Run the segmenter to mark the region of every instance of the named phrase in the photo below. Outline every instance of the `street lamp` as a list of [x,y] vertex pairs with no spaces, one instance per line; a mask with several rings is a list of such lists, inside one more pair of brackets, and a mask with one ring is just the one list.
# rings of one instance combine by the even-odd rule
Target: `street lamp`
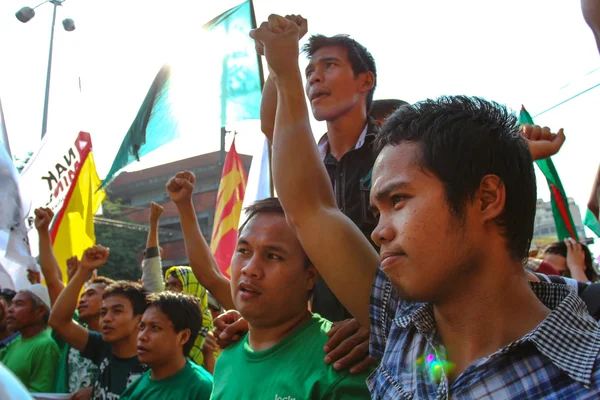
[[[48,63],[47,67],[46,84],[42,126],[42,139],[46,133],[50,87],[50,83],[52,60],[55,24],[56,20],[57,7],[62,5],[65,0],[47,0],[32,8],[27,6],[20,9],[15,15],[18,20],[25,23],[32,19],[35,15],[35,9],[46,3],[52,3],[54,6],[51,30]],[[67,18],[62,21],[64,29],[69,32],[75,30],[75,25],[73,19]]]

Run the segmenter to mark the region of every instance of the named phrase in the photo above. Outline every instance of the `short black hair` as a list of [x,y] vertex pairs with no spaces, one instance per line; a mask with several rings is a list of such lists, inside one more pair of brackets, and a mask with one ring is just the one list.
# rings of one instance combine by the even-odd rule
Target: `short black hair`
[[147,307],[146,298],[149,292],[138,283],[127,281],[116,281],[107,287],[102,296],[102,300],[112,296],[119,295],[125,296],[131,302],[134,316],[140,315],[144,313]]
[[247,223],[256,215],[260,213],[273,213],[280,214],[285,217],[285,213],[283,208],[279,199],[275,197],[270,197],[260,200],[256,201],[247,207],[246,206],[245,211],[246,219],[238,231],[242,232]]
[[155,307],[167,316],[173,325],[175,332],[178,333],[186,329],[190,329],[190,335],[189,340],[183,345],[184,357],[188,356],[202,327],[202,318],[199,301],[195,296],[179,293],[166,291],[164,292],[150,294],[147,298],[147,303],[148,307]]
[[402,100],[396,99],[378,99],[373,102],[369,115],[372,118],[379,121],[379,120],[383,121],[400,107],[409,104],[408,102]]
[[[279,199],[275,197],[271,197],[256,201],[249,206],[245,208],[246,219],[237,232],[241,233],[249,221],[255,216],[260,213],[270,213],[281,214],[285,219],[285,213],[283,208]],[[305,263],[306,267],[313,264],[312,263],[305,251],[304,253],[306,258]]]
[[347,49],[348,58],[355,76],[367,72],[372,72],[374,76],[373,88],[369,92],[366,103],[367,112],[371,109],[375,89],[377,82],[377,74],[375,61],[371,53],[362,45],[347,35],[337,35],[330,37],[323,35],[312,35],[302,49],[309,59],[320,49],[324,47],[335,46]]
[[2,288],[4,289],[0,289],[0,298],[4,299],[7,303],[10,306],[14,297],[16,296],[17,292],[9,288]]
[[376,139],[374,148],[377,153],[389,145],[394,146],[404,143],[420,143],[420,162],[423,169],[434,174],[444,185],[448,206],[457,217],[463,217],[466,203],[472,199],[484,176],[492,173],[501,179],[506,191],[506,199],[503,212],[495,221],[503,228],[509,251],[513,259],[523,260],[527,257],[533,233],[536,204],[536,182],[531,155],[526,142],[520,133],[515,114],[507,110],[504,106],[477,97],[457,96],[449,96],[436,99],[428,99],[415,104],[401,107],[387,119]]
[[[586,244],[581,243],[584,254],[585,273],[589,281],[593,282],[598,280],[598,275],[594,268],[592,256],[590,251]],[[566,258],[568,252],[566,243],[563,241],[559,241],[549,245],[542,250],[542,255],[547,254],[552,254],[561,256]]]
[[95,284],[103,284],[107,287],[116,282],[112,279],[107,277],[102,276],[98,276],[91,279],[87,282],[88,285]]

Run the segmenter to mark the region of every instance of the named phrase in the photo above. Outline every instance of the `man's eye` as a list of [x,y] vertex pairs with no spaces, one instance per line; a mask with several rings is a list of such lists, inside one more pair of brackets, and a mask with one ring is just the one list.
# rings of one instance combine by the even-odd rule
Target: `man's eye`
[[392,204],[393,203],[395,205],[406,199],[406,197],[401,195],[395,195],[391,197]]

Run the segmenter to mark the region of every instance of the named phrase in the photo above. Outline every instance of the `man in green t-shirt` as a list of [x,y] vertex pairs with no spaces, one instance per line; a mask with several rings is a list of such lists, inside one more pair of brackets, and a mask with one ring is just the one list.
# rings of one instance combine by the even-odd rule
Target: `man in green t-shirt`
[[138,353],[140,361],[152,368],[135,382],[121,395],[121,399],[165,399],[170,398],[182,400],[209,400],[212,389],[213,380],[210,374],[201,366],[187,359],[202,326],[202,317],[200,312],[198,299],[190,295],[171,292],[163,292],[151,295],[148,299],[148,306],[142,318],[138,340]]
[[[82,356],[78,350],[72,347],[59,336],[55,330],[51,335],[56,342],[61,354],[58,365],[54,390],[57,393],[73,393],[78,399],[79,396],[88,397],[98,372],[98,366],[88,359]],[[57,298],[64,289],[63,277],[52,248],[52,242],[49,227],[55,213],[50,208],[37,208],[35,212],[35,227],[39,236],[39,263],[52,303],[55,303]],[[102,303],[102,296],[106,287],[115,282],[109,278],[97,276],[88,281],[79,301],[78,310],[74,315],[74,320],[91,331],[100,331],[100,311]],[[69,281],[80,266],[77,256],[67,259],[67,277]]]
[[[278,199],[270,198],[255,203],[247,209],[247,220],[240,229],[236,249],[231,262],[231,295],[233,304],[249,324],[249,332],[240,341],[224,350],[215,364],[213,399],[368,399],[369,394],[365,381],[368,373],[352,375],[347,371],[337,371],[330,365],[323,363],[322,354],[331,323],[308,310],[309,299],[318,274],[289,225]],[[197,235],[190,235],[189,224],[197,224],[191,199],[195,178],[191,172],[187,171],[178,174],[167,183],[167,192],[178,208],[188,254],[192,244],[197,242]],[[189,257],[191,263],[204,262],[217,265],[208,250],[203,257]]]
[[7,324],[9,330],[20,333],[20,337],[16,338],[0,351],[0,361],[17,376],[30,392],[52,392],[58,360],[60,355],[57,345],[51,337],[50,330],[46,328],[51,305],[48,290],[40,284],[35,284],[27,289],[19,292],[14,298],[8,311]]
[[86,357],[99,366],[99,372],[92,393],[94,399],[117,399],[126,388],[144,373],[148,369],[138,359],[136,342],[141,318],[146,308],[146,291],[137,283],[121,281],[113,283],[106,288],[102,296],[102,306],[100,312],[100,333],[91,331],[83,327],[73,320],[79,292],[90,274],[106,262],[110,250],[101,246],[95,246],[86,250],[77,271],[56,301],[50,316],[50,325],[69,345],[80,351],[82,356]]

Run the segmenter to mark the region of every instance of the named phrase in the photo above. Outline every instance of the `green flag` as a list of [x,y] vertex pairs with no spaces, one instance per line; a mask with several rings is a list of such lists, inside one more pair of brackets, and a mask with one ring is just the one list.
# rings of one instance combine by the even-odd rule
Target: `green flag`
[[210,57],[222,62],[220,82],[221,128],[236,121],[260,118],[260,104],[262,92],[262,66],[256,53],[254,41],[249,36],[249,31],[257,26],[254,20],[254,13],[251,1],[246,1],[223,13],[204,25],[204,30],[209,30],[218,38],[235,38],[235,40],[226,40],[227,45],[217,49],[217,54],[212,53]]
[[599,222],[594,215],[589,209],[587,209],[584,221],[584,225],[586,226],[596,234],[596,236],[600,237],[600,224]]
[[[535,162],[546,178],[550,190],[552,210],[556,228],[558,239],[563,240],[567,238],[573,238],[579,242],[578,234],[576,229],[569,209],[568,200],[557,172],[551,158],[541,159]],[[519,114],[519,123],[534,125],[532,118],[523,106]]]
[[114,178],[116,173],[129,164],[165,144],[179,137],[178,124],[171,111],[171,103],[169,97],[169,92],[171,73],[169,66],[163,66],[157,74],[139,110],[137,115],[127,133],[109,171],[101,186],[107,186]]
[[[219,88],[220,115],[204,115],[202,110],[198,110],[197,118],[206,120],[219,118],[223,127],[233,122],[248,119],[260,119],[261,86],[262,72],[253,41],[248,34],[255,24],[251,1],[246,1],[216,17],[203,26],[208,32],[210,39],[218,42],[216,53],[212,52],[202,63],[217,63],[221,72]],[[103,182],[103,186],[109,185],[119,171],[139,158],[180,137],[180,127],[173,111],[173,100],[171,94],[171,69],[166,66],[160,70],[150,88],[132,124],[123,141],[109,172]],[[199,93],[198,96],[211,96],[215,93]],[[200,48],[194,50],[199,54],[207,53]]]

